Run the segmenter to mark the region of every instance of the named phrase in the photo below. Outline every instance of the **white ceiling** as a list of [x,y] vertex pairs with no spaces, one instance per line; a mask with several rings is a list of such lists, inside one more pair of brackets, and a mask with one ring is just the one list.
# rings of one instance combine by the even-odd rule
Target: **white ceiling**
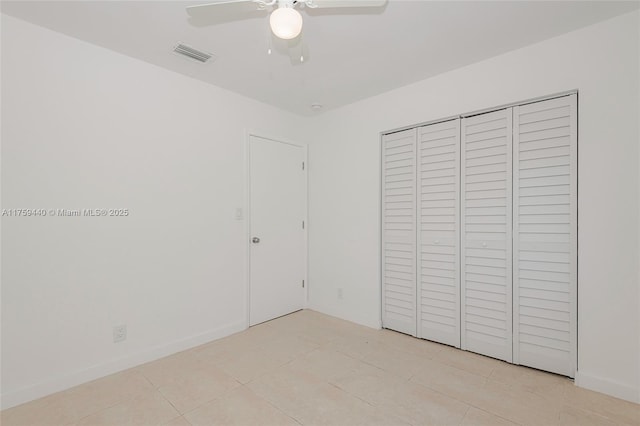
[[[317,101],[327,110],[549,38],[638,8],[639,2],[597,1],[492,1],[409,1],[391,0],[386,7],[367,14],[355,14],[340,8],[341,15],[328,10],[305,10],[302,43],[306,46],[305,63],[292,63],[285,42],[274,40],[274,53],[268,56],[267,51],[271,39],[267,12],[252,12],[248,18],[232,20],[226,10],[220,17],[211,16],[209,25],[189,20],[184,6],[208,1],[44,1],[1,2],[2,12],[145,61],[303,115],[314,114],[309,105]],[[216,61],[203,65],[178,56],[171,49],[179,41],[218,56]],[[301,43],[292,48],[293,56],[299,56]]]

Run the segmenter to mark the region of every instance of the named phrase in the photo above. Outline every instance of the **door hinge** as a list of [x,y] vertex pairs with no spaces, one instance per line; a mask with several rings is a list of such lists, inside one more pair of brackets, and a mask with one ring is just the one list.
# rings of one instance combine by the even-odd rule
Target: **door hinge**
[[306,287],[305,286],[305,282],[306,281],[302,280],[302,288]]
[[303,219],[302,224],[302,229],[305,229],[305,223]]
[[306,163],[302,162],[302,170],[305,170],[305,164]]

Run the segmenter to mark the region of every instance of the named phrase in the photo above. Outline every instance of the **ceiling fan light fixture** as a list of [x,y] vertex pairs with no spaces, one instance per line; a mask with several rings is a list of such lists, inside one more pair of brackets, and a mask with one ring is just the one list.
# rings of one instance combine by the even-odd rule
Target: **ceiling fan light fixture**
[[270,16],[270,26],[274,34],[278,37],[286,40],[295,38],[300,34],[303,22],[301,14],[296,10],[291,7],[279,7],[272,12]]

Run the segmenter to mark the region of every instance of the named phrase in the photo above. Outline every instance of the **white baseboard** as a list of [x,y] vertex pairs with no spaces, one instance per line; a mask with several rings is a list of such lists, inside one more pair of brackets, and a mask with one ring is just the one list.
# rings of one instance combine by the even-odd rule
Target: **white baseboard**
[[174,341],[168,344],[155,346],[146,350],[100,364],[92,367],[63,374],[51,379],[13,391],[0,394],[0,408],[5,409],[46,396],[123,370],[130,368],[179,352],[213,341],[247,329],[246,323],[243,321],[230,324],[196,335]]
[[575,384],[580,387],[599,392],[635,403],[640,403],[640,389],[634,387],[630,385],[591,375],[590,374],[577,371],[575,378]]
[[331,316],[347,321],[351,322],[371,328],[377,329],[381,329],[381,320],[366,320],[348,315],[345,315],[341,312],[337,310],[316,305],[317,304],[309,304],[308,309],[312,310]]

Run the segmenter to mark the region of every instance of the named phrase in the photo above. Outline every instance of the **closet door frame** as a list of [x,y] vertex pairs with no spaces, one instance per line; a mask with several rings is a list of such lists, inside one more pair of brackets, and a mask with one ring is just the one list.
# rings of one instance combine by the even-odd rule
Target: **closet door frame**
[[[384,165],[384,137],[389,134],[447,121],[458,119],[462,122],[465,118],[502,109],[512,108],[528,104],[573,95],[576,99],[571,112],[575,115],[576,131],[573,136],[575,140],[572,147],[575,160],[571,168],[571,182],[575,189],[572,193],[571,226],[575,233],[575,237],[571,242],[571,256],[575,260],[572,270],[573,276],[571,286],[573,292],[570,299],[571,307],[571,315],[574,322],[571,332],[572,367],[577,373],[578,365],[578,312],[579,308],[577,295],[578,289],[578,235],[577,231],[578,215],[578,158],[577,154],[578,90],[574,89],[520,101],[487,108],[466,113],[397,128],[380,132],[380,174],[379,201],[381,208],[379,212],[379,224],[380,236],[379,240],[380,266],[380,293],[381,297],[380,312],[380,325],[386,329],[384,322],[384,246],[385,242],[384,233],[384,175],[382,166]],[[465,350],[464,339],[462,331],[462,325],[464,273],[463,256],[464,221],[462,216],[464,203],[463,189],[464,179],[464,173],[462,168],[463,142],[460,134],[460,189],[459,196],[460,214],[458,219],[459,223],[459,243],[458,258],[460,273],[460,323],[462,349]],[[515,217],[514,189],[512,185],[511,191],[512,207],[510,212],[512,221],[511,234],[512,243],[510,248],[513,263],[511,267],[512,285],[512,301],[513,307],[511,319],[512,327],[512,363],[518,363],[518,355],[514,343],[513,335],[516,331],[514,322],[516,305],[515,300],[517,296],[515,287],[514,276],[516,266],[514,256],[517,246],[513,240],[515,233],[514,223]],[[418,328],[417,312],[418,280],[417,274],[418,270],[418,239],[416,239],[416,332]],[[514,141],[515,127],[511,132],[512,154],[511,162],[512,184],[513,184],[515,153]],[[417,227],[417,216],[418,210],[416,205],[415,221]],[[418,142],[416,137],[416,151],[418,148]],[[416,197],[419,196],[416,186]],[[512,126],[514,120],[512,111]],[[462,134],[462,124],[460,128]]]

